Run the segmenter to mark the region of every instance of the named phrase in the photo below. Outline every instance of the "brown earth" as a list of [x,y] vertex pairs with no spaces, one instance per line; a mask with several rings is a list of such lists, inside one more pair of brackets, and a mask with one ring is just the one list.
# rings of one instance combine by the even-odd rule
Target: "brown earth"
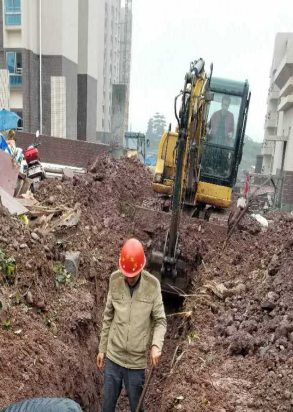
[[[82,213],[78,227],[59,230],[44,236],[42,232],[24,225],[19,219],[10,216],[4,208],[0,208],[0,248],[6,256],[16,258],[17,270],[10,277],[0,271],[0,314],[2,328],[0,332],[0,409],[8,404],[28,397],[45,396],[67,396],[79,402],[84,411],[100,411],[102,387],[102,378],[96,368],[98,339],[110,272],[117,268],[119,251],[125,240],[134,235],[144,243],[148,259],[152,249],[161,249],[169,220],[158,212],[149,217],[142,209],[136,210],[134,205],[159,211],[163,205],[151,190],[151,174],[138,162],[132,159],[116,160],[102,156],[85,176],[62,182],[46,180],[35,197],[43,204],[65,205],[71,207],[78,203]],[[275,213],[267,216],[271,220],[268,231],[263,231],[257,222],[246,215],[223,253],[222,247],[226,229],[183,216],[181,231],[181,248],[186,258],[192,263],[200,255],[203,261],[198,269],[191,267],[192,289],[182,306],[167,301],[168,329],[161,365],[156,371],[146,398],[147,410],[151,412],[238,411],[293,411],[293,393],[291,385],[293,374],[293,310],[292,295],[293,229],[292,216]],[[65,251],[81,251],[79,277],[75,280],[71,279],[67,286],[56,282],[56,262],[63,262]],[[118,410],[129,411],[125,394],[121,397]],[[226,287],[223,298],[215,293],[221,283]]]

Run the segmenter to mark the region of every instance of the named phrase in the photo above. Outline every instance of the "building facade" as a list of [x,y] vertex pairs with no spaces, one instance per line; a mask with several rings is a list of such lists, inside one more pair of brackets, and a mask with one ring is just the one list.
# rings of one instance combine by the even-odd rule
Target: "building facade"
[[32,133],[41,130],[43,134],[92,142],[102,139],[106,144],[110,137],[112,126],[111,122],[113,85],[119,84],[120,32],[120,0],[0,0],[0,78],[8,78],[8,82],[1,82],[0,93],[0,103],[6,101],[6,106],[20,115],[23,120],[23,132]]
[[263,157],[262,172],[264,174],[282,175],[284,180],[280,189],[280,205],[283,210],[293,210],[293,33],[278,33],[275,40],[273,59],[270,75],[270,86],[268,94],[267,107],[267,111],[265,123],[265,132],[262,153]]

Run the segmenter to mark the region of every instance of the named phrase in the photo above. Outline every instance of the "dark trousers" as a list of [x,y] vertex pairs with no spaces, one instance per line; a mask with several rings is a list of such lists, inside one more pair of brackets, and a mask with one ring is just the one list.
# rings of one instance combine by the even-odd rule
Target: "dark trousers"
[[[122,389],[122,384],[124,383],[129,399],[131,412],[135,412],[142,392],[145,381],[145,369],[128,369],[116,364],[107,358],[106,361],[104,377],[104,400],[102,410],[102,412],[115,412],[116,405]],[[144,405],[139,412],[145,412]]]

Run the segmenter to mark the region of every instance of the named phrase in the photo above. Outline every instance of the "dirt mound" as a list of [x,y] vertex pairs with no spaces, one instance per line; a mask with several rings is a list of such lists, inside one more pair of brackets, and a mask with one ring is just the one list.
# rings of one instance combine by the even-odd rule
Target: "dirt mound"
[[214,254],[208,253],[205,258],[205,264],[199,270],[200,275],[193,296],[186,298],[186,312],[192,312],[191,317],[181,316],[183,333],[177,344],[180,348],[177,367],[166,384],[161,411],[170,411],[174,409],[185,411],[255,411],[291,411],[293,406],[292,380],[293,374],[293,306],[292,302],[293,224],[290,215],[270,216],[271,223],[268,230],[251,235],[249,228],[247,234],[237,231],[224,252],[214,250]]
[[[46,234],[32,222],[28,227],[18,218],[10,216],[4,207],[0,209],[0,245],[2,264],[0,272],[0,303],[1,331],[0,338],[1,354],[0,367],[3,377],[0,386],[0,408],[14,401],[35,396],[68,396],[80,402],[84,410],[96,411],[101,403],[101,377],[96,368],[96,359],[99,330],[111,271],[116,270],[120,248],[128,237],[137,236],[145,243],[151,239],[133,223],[134,206],[150,203],[157,204],[151,188],[151,175],[141,163],[132,159],[117,160],[102,156],[95,163],[88,174],[63,181],[45,180],[36,196],[41,205],[54,208],[64,206],[72,208],[75,204],[81,211],[80,221],[76,227],[58,228]],[[80,266],[78,279],[66,279],[62,268],[65,252],[80,251]]]
[[[10,216],[4,208],[0,208],[0,314],[2,329],[0,335],[1,357],[0,408],[8,404],[28,397],[43,396],[68,396],[80,403],[84,411],[100,411],[102,379],[96,368],[98,340],[110,273],[117,268],[119,251],[125,240],[133,235],[144,243],[148,259],[153,249],[162,250],[170,216],[161,213],[162,201],[154,195],[151,186],[152,175],[142,164],[133,159],[117,160],[100,156],[87,174],[62,181],[46,180],[35,196],[42,206],[76,208],[81,210],[80,221],[76,226],[59,228],[45,233],[37,225],[26,226],[21,220]],[[180,246],[183,254],[191,263],[192,288],[183,308],[177,307],[168,308],[168,330],[161,366],[156,370],[146,400],[149,412],[192,411],[234,412],[292,410],[293,396],[291,385],[293,374],[293,306],[292,302],[293,224],[291,215],[270,213],[267,217],[270,223],[267,231],[263,230],[257,222],[248,216],[244,218],[223,252],[222,247],[228,229],[183,216],[180,234]],[[63,269],[65,252],[80,251],[80,267],[77,279],[67,276]],[[128,411],[125,395],[121,398],[119,410]],[[145,207],[155,210],[153,218],[144,212]]]

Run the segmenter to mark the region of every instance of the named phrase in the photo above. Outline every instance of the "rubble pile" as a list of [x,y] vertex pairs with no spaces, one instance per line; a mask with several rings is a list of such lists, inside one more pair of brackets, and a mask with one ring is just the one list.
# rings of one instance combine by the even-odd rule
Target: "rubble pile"
[[192,296],[187,298],[185,304],[185,316],[181,316],[179,332],[176,338],[179,349],[175,360],[179,359],[172,380],[168,381],[163,397],[163,412],[178,409],[185,411],[234,411],[238,412],[291,411],[293,407],[292,381],[293,377],[293,305],[292,297],[293,289],[292,273],[293,267],[293,218],[291,214],[271,213],[267,215],[270,224],[267,231],[260,230],[255,234],[248,225],[247,232],[241,232],[246,225],[242,224],[242,229],[235,233],[224,252],[221,247],[216,247],[216,240],[206,245],[207,252],[204,257],[204,263],[198,270],[198,281]]
[[[152,175],[140,162],[132,158],[117,160],[104,156],[98,158],[85,175],[65,175],[62,180],[46,180],[41,183],[32,203],[25,199],[31,220],[28,225],[20,218],[11,215],[0,205],[0,409],[8,404],[25,398],[43,396],[67,396],[79,402],[85,412],[100,411],[103,379],[95,367],[99,333],[110,273],[117,268],[119,251],[126,238],[137,237],[144,243],[148,259],[153,249],[162,249],[170,217],[161,213],[162,201],[153,193],[151,185]],[[293,259],[293,224],[291,215],[268,213],[269,228],[265,229],[255,220],[246,215],[223,251],[223,243],[227,234],[227,228],[183,216],[180,234],[181,253],[194,265],[191,270],[192,288],[182,308],[176,309],[176,304],[168,315],[168,331],[161,365],[156,371],[145,401],[150,412],[193,411],[235,412],[292,411],[293,395],[291,385],[293,374],[293,306],[292,302],[293,282],[291,278]],[[119,409],[126,412],[128,405],[123,395]],[[151,216],[146,215],[144,207],[156,212]]]
[[[74,176],[61,181],[48,179],[42,183],[40,189],[35,195],[35,200],[29,208],[31,218],[28,226],[18,217],[10,215],[2,205],[0,213],[0,368],[2,377],[0,387],[0,409],[10,403],[27,397],[48,396],[67,396],[79,401],[85,410],[94,411],[100,403],[102,380],[96,368],[99,329],[107,291],[109,274],[117,269],[119,249],[128,237],[137,236],[143,241],[148,242],[150,237],[145,233],[140,233],[133,220],[134,206],[143,204],[145,200],[152,204],[156,203],[150,184],[151,175],[141,163],[133,159],[116,160],[106,157],[100,157],[85,176]],[[68,211],[81,211],[70,224],[64,220]],[[10,272],[2,269],[6,263],[10,263]]]

